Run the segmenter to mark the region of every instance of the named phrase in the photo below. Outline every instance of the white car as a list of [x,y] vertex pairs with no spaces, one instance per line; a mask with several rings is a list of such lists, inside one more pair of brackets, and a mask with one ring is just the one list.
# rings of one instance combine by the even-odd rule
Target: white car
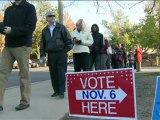
[[14,61],[13,65],[13,69],[18,69],[18,62],[16,61]]
[[[13,65],[13,69],[18,69],[19,67],[18,66],[18,62],[16,61],[14,61]],[[32,61],[30,60],[29,60],[29,65],[30,69],[32,65]]]
[[32,61],[31,68],[35,68],[40,66],[39,65],[36,61]]

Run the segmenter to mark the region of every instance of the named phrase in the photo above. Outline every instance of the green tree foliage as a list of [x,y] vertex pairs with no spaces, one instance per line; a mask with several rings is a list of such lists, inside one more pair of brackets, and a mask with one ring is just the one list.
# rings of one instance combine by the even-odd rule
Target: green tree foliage
[[40,58],[40,54],[39,50],[40,46],[41,34],[41,32],[44,26],[43,27],[44,23],[40,21],[38,21],[36,27],[36,28],[33,35],[32,49],[31,55],[32,54],[36,55],[36,58],[39,59]]
[[124,15],[122,11],[120,10],[116,10],[118,11],[114,12],[113,17],[113,21],[114,22],[110,23],[105,20],[102,21],[102,23],[104,26],[105,27],[110,31],[110,35],[111,43],[113,44],[117,44],[121,43],[124,44],[129,47],[133,42],[132,36],[130,36],[130,35],[132,31],[132,25],[129,21],[128,17]]
[[159,47],[160,43],[160,1],[150,1],[152,2],[150,3],[155,2],[154,8],[151,3],[147,5],[145,10],[146,16],[145,18],[138,27],[139,27],[140,30],[138,34],[137,35],[137,39],[139,40],[141,45],[146,48],[155,48]]
[[140,33],[137,34],[137,38],[142,46],[146,48],[157,48],[157,45],[160,44],[160,42],[158,38],[159,35],[157,34],[159,34],[158,27],[156,24],[156,20],[154,16],[149,14],[146,16],[146,19],[142,25],[140,25],[140,29],[141,29]]
[[36,10],[37,8],[37,13],[38,19],[44,22],[45,23],[47,23],[43,21],[47,21],[44,19],[46,19],[45,15],[48,10],[53,10],[55,12],[56,16],[56,20],[58,20],[58,9],[53,7],[51,3],[46,1],[45,2],[43,1],[39,1],[37,2],[37,6]]

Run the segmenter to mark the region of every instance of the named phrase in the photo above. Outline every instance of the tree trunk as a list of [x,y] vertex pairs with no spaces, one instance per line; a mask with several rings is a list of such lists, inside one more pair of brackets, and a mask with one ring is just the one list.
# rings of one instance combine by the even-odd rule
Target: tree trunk
[[58,7],[59,19],[59,23],[63,24],[63,5],[62,0],[58,0]]

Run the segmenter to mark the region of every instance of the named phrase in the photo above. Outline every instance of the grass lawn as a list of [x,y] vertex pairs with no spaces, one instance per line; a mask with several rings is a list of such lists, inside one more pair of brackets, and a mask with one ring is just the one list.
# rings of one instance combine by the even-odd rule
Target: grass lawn
[[151,118],[153,106],[154,100],[155,91],[156,87],[156,82],[157,76],[160,76],[160,73],[136,73],[135,77],[136,81],[136,88],[137,104],[137,108],[138,120],[150,120]]

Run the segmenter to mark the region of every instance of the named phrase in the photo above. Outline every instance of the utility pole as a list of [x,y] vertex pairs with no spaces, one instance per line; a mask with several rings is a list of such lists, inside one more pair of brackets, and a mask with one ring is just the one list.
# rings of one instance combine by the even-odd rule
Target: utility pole
[[62,0],[58,0],[58,9],[59,19],[59,23],[63,24],[63,4]]

